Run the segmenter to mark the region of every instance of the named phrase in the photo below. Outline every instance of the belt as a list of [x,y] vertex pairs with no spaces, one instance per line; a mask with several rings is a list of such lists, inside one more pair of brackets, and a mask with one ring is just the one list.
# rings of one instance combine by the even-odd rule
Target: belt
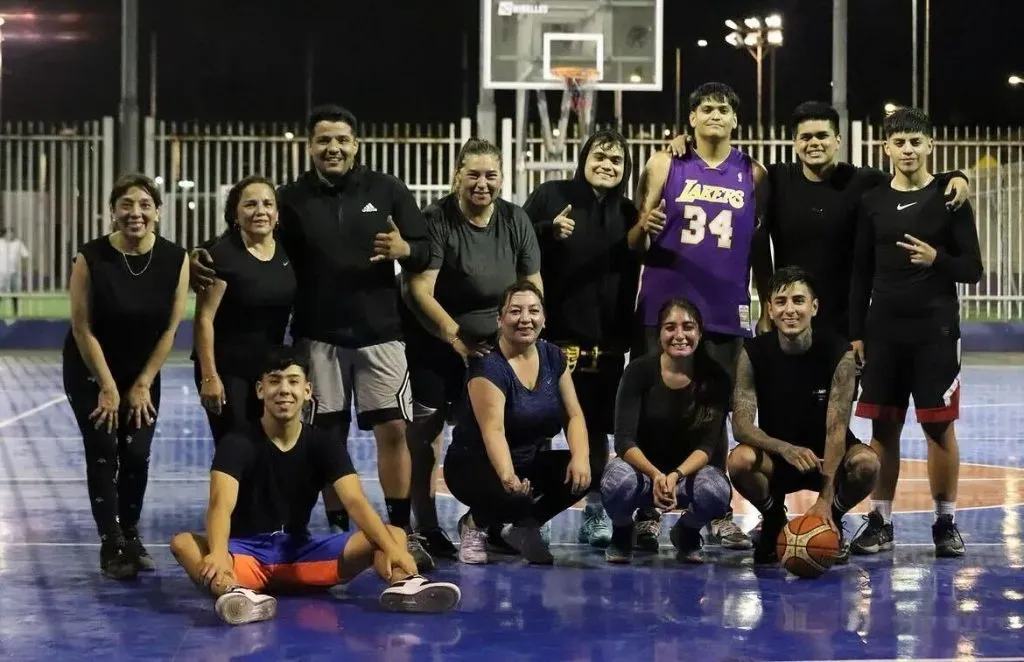
[[[608,349],[603,350],[597,346],[587,348],[572,344],[555,342],[566,353],[568,369],[573,373],[579,365],[580,372],[599,372],[599,360],[601,356],[610,355],[615,355],[615,352]],[[584,365],[580,366],[581,360]]]

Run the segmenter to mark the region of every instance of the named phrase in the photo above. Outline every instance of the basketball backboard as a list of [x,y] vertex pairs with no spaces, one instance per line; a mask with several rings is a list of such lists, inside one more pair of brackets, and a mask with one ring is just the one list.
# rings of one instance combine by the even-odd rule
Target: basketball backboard
[[598,78],[592,87],[597,91],[660,91],[662,87],[663,0],[482,0],[482,81],[485,89],[526,90],[565,90],[565,82],[551,70],[567,66],[598,69]]

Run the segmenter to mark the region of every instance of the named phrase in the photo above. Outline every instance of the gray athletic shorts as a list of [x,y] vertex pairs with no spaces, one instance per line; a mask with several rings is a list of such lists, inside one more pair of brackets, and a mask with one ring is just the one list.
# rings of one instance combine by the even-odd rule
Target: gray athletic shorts
[[341,347],[314,340],[296,339],[296,346],[307,353],[310,361],[310,375],[317,414],[342,412],[349,413],[355,407],[357,425],[362,430],[371,430],[376,425],[396,420],[412,421],[412,403],[404,341],[392,341],[356,349]]

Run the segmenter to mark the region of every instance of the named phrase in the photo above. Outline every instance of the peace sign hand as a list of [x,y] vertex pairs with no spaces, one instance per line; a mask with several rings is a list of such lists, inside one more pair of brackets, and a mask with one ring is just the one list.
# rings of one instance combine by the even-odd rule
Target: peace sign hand
[[931,266],[936,258],[937,252],[935,248],[915,237],[909,234],[905,234],[906,242],[897,242],[898,246],[906,250],[909,254],[911,263],[920,266]]
[[373,255],[369,260],[374,263],[386,260],[393,260],[402,259],[410,255],[411,250],[407,242],[403,239],[397,226],[389,214],[387,220],[390,230],[385,233],[377,233],[374,238]]

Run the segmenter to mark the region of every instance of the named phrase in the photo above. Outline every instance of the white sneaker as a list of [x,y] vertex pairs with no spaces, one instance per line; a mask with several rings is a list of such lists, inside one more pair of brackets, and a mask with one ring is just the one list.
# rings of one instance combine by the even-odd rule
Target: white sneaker
[[419,575],[415,575],[390,586],[380,594],[380,606],[389,611],[425,613],[439,613],[451,611],[458,605],[461,599],[461,591],[455,584],[444,582],[435,582]]
[[258,593],[249,589],[239,587],[235,587],[218,598],[215,604],[215,610],[222,620],[231,625],[240,625],[272,619],[276,615],[277,600],[272,596]]

